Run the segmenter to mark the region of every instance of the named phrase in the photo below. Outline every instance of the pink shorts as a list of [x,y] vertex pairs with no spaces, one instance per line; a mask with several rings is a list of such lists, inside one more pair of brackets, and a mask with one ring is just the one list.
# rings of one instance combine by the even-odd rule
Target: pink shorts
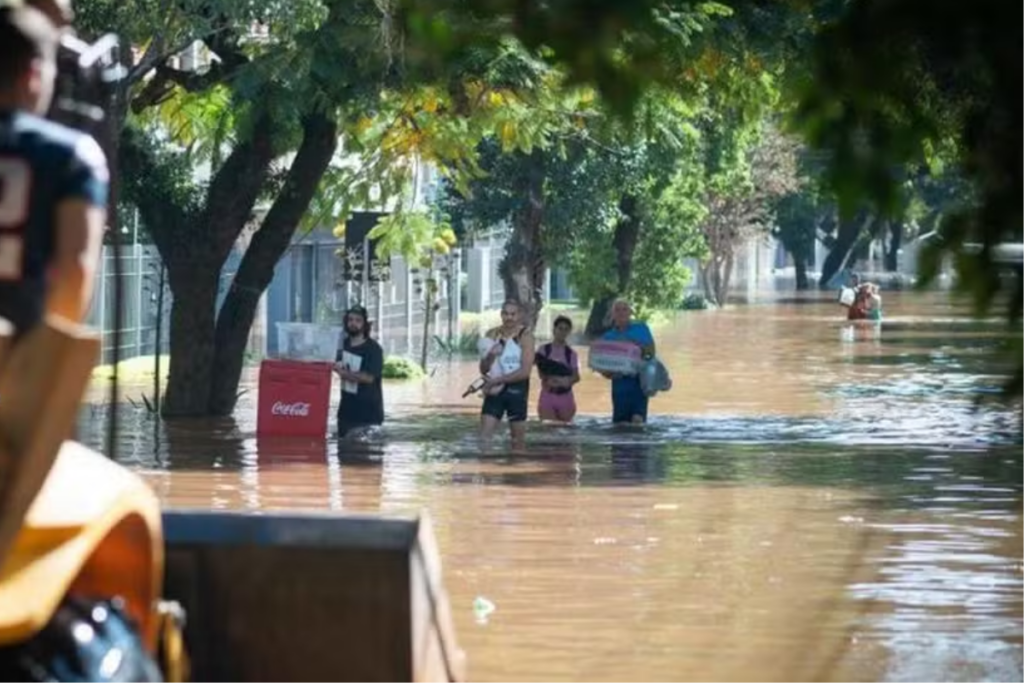
[[571,391],[561,394],[555,394],[542,389],[539,397],[538,406],[538,413],[542,419],[555,419],[566,422],[571,421],[576,413],[576,407],[574,393]]

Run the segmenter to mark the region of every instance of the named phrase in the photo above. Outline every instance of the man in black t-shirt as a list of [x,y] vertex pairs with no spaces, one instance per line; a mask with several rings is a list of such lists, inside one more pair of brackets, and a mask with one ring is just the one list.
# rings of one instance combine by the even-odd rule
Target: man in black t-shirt
[[347,335],[343,347],[338,353],[334,369],[342,381],[341,399],[337,414],[338,436],[343,437],[354,428],[382,424],[384,417],[382,382],[383,351],[380,345],[369,337],[370,327],[366,309],[356,305],[345,313],[344,322]]

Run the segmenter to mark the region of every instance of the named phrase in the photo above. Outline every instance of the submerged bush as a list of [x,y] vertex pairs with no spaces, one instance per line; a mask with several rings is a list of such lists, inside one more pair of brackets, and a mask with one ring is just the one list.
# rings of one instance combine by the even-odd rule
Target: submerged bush
[[440,353],[449,357],[460,356],[475,356],[478,352],[478,346],[481,336],[479,330],[474,329],[469,331],[463,332],[449,342],[448,340],[438,335],[434,335],[434,342],[437,349]]
[[681,310],[705,310],[709,308],[709,303],[703,295],[698,293],[690,293],[682,302],[680,306]]
[[387,356],[383,361],[382,376],[383,379],[396,379],[400,380],[411,379],[416,379],[421,377],[425,374],[418,364],[408,358],[396,356]]

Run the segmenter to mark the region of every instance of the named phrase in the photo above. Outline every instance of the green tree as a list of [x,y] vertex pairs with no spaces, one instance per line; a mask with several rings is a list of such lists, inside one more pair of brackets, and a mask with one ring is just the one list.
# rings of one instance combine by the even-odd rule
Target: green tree
[[[450,278],[453,266],[453,248],[457,243],[456,235],[449,224],[422,211],[409,211],[396,213],[385,217],[368,233],[368,238],[374,241],[378,257],[387,260],[394,256],[400,256],[410,265],[413,276],[414,294],[422,299],[423,323],[420,359],[420,365],[425,373],[427,369],[431,322],[440,306],[439,299],[442,283]],[[449,292],[449,296],[458,296],[457,292]]]
[[[165,263],[173,296],[170,333],[172,362],[164,409],[165,415],[229,414],[235,406],[245,347],[259,300],[317,190],[336,150],[341,121],[375,95],[393,70],[395,56],[387,45],[389,18],[374,2],[231,3],[213,0],[171,4],[161,2],[124,4],[98,2],[82,8],[83,22],[96,30],[113,28],[143,52],[120,93],[120,158],[124,197],[136,205]],[[221,270],[228,255],[246,229],[248,245],[219,311],[216,306]],[[202,71],[176,67],[178,53],[196,41],[213,58]],[[199,163],[209,167],[209,178],[200,180],[194,170]]]
[[812,146],[830,151],[829,179],[845,216],[851,216],[867,200],[885,216],[897,215],[908,206],[906,176],[935,156],[938,149],[952,149],[956,172],[970,187],[967,201],[945,215],[921,262],[921,285],[930,283],[946,255],[952,257],[957,269],[959,289],[971,294],[978,314],[986,315],[998,301],[1006,301],[1004,311],[1015,339],[1013,354],[1016,367],[1007,388],[1016,396],[1022,389],[1020,322],[1024,298],[1019,257],[1006,264],[1004,243],[1021,243],[1024,233],[1020,189],[1024,180],[1022,169],[1022,67],[1019,48],[1024,37],[1017,6],[998,0],[962,3],[951,0],[857,0],[848,4],[839,18],[820,31],[813,59],[813,78],[806,82],[797,119]]
[[[581,203],[556,196],[552,177],[565,175],[559,167],[566,155],[565,138],[615,150],[624,147],[638,148],[653,140],[650,129],[658,127],[658,108],[648,103],[644,120],[620,124],[598,112],[572,107],[531,106],[524,121],[546,121],[549,127],[534,146],[517,151],[512,160],[494,168],[500,171],[487,180],[474,183],[472,192],[480,194],[487,182],[496,182],[515,200],[507,206],[491,201],[495,196],[469,203],[477,222],[508,220],[511,228],[501,269],[507,295],[525,303],[535,315],[546,265],[551,261],[550,255],[567,253],[550,247],[551,237],[541,234],[541,227],[553,235],[574,233],[551,227],[564,222],[546,215],[562,206],[580,207]],[[658,12],[649,34],[619,34],[613,24],[598,28],[598,34],[580,26],[591,42],[586,54],[603,65],[585,75],[580,72],[578,63],[567,62],[570,79],[622,71],[618,67],[625,64],[669,72],[683,102],[706,99],[711,80],[732,78],[730,97],[738,112],[748,110],[742,100],[760,88],[744,89],[731,66],[742,54],[722,50],[712,43],[717,39],[732,44],[728,29],[710,38],[719,21],[731,13],[723,4],[707,3],[677,3]],[[508,24],[486,18],[511,8],[495,5],[477,6],[458,1],[433,3],[434,14],[426,17],[422,7],[408,7],[405,16],[413,36],[425,36],[440,59],[460,58],[470,44],[483,52],[507,43]],[[627,176],[632,183],[622,185],[609,210],[606,201],[593,204],[598,214],[617,216],[612,224],[582,218],[592,213],[589,206],[576,211],[572,228],[589,224],[590,230],[610,232],[619,284],[624,291],[632,265],[643,215],[654,215],[635,192],[651,180],[641,173]],[[534,84],[564,81],[555,65],[563,63],[550,45],[541,45],[530,32],[514,32],[529,56],[513,62],[524,68],[487,71],[487,82],[511,83],[521,92],[532,92],[532,99],[552,91]],[[619,85],[618,94],[633,98],[638,72],[623,80],[597,78],[602,93]],[[535,27],[554,18],[540,6],[528,12]],[[672,63],[658,64],[649,60],[657,52],[670,57]],[[616,107],[623,101],[617,95],[602,103],[601,108]],[[613,60],[606,49],[613,34],[618,36]],[[672,174],[670,170],[658,176],[663,188]],[[609,156],[602,163],[612,169],[620,164]],[[589,175],[596,183],[601,173]],[[607,304],[607,295],[595,302]],[[561,44],[567,47],[575,37]]]
[[[478,50],[465,56],[446,83],[385,92],[374,116],[361,119],[353,132],[351,150],[359,155],[355,163],[338,171],[331,183],[338,201],[328,202],[330,210],[343,215],[353,203],[382,202],[409,193],[411,158],[437,165],[452,188],[465,194],[481,188],[477,181],[486,173],[480,162],[481,151],[519,164],[514,190],[515,202],[487,215],[496,222],[508,218],[511,225],[509,246],[500,268],[507,296],[519,300],[532,315],[539,311],[544,271],[540,229],[543,210],[543,166],[549,150],[561,145],[593,108],[593,94],[585,89],[566,87],[562,75],[544,65],[513,43],[505,42],[490,51]],[[401,219],[390,220],[388,229],[400,229]],[[398,202],[391,208],[401,214],[406,203]],[[457,210],[453,218],[459,226]]]
[[796,186],[794,190],[776,198],[774,207],[775,221],[771,233],[782,245],[794,260],[796,290],[806,290],[811,287],[807,272],[809,263],[814,256],[816,243],[820,241],[826,246],[832,246],[836,226],[836,207],[832,195],[820,182],[821,164],[820,155],[814,155],[805,148],[798,151]]
[[443,204],[451,213],[456,229],[463,234],[472,234],[506,226],[506,247],[499,269],[507,298],[513,298],[524,305],[529,321],[534,322],[543,305],[544,277],[553,252],[552,240],[558,232],[550,230],[559,216],[574,222],[587,219],[583,214],[570,219],[566,212],[555,213],[559,195],[551,178],[571,174],[570,160],[551,148],[537,147],[528,152],[516,151],[505,153],[497,141],[484,141],[480,147],[480,164],[483,174],[462,192],[451,186]]
[[834,206],[814,188],[806,185],[800,189],[778,198],[774,209],[775,215],[775,223],[772,233],[792,257],[795,270],[795,286],[797,290],[806,290],[811,288],[807,273],[808,265],[813,257],[816,243],[829,232],[833,222]]
[[795,142],[782,134],[773,125],[764,125],[761,131],[752,133],[738,151],[739,158],[724,168],[720,164],[710,175],[705,201],[708,215],[700,226],[709,252],[701,272],[705,293],[709,300],[719,306],[725,305],[737,254],[741,246],[770,234],[775,220],[774,210],[776,200],[797,188]]
[[582,300],[592,304],[586,331],[595,335],[603,329],[608,308],[614,296],[628,296],[641,311],[677,306],[692,275],[682,262],[687,257],[703,257],[705,250],[697,228],[705,214],[700,198],[703,186],[700,136],[688,107],[677,97],[653,92],[643,104],[645,116],[633,126],[615,126],[597,133],[602,136],[586,162],[576,167],[583,180],[569,187],[586,187],[590,190],[569,198],[569,205],[595,214],[590,220],[560,234],[575,236],[568,249],[558,251],[569,256],[570,277]]
[[[797,128],[814,147],[830,153],[829,186],[837,192],[843,210],[836,233],[836,245],[822,271],[835,272],[873,221],[867,203],[891,212],[910,203],[895,201],[904,180],[894,169],[918,162],[941,143],[952,141],[958,174],[970,187],[969,200],[959,210],[946,213],[930,256],[922,262],[922,285],[935,275],[944,253],[954,256],[961,288],[971,294],[982,316],[1007,292],[1006,319],[1018,337],[1023,302],[1022,267],[1006,264],[1004,242],[1020,243],[1024,229],[1019,198],[1022,170],[1020,45],[1024,36],[1015,5],[999,0],[965,3],[954,0],[857,0],[810,3],[800,0],[773,3],[728,3],[734,16],[721,24],[754,38],[762,53],[795,61],[788,80],[800,86]],[[671,83],[676,77],[677,52],[659,49],[671,32],[664,15],[700,4],[643,0],[626,3],[551,4],[498,0],[472,4],[475,16],[487,29],[478,35],[451,27],[451,17],[467,0],[406,0],[406,19],[419,50],[435,49],[439,59],[476,41],[488,42],[497,33],[522,37],[526,43],[547,46],[547,58],[581,81],[597,83],[601,94],[621,110],[630,111],[650,85]],[[1016,367],[1009,389],[1019,396],[1024,378],[1020,340],[1014,350]],[[630,50],[629,37],[659,48],[643,53]]]
[[[593,138],[583,129],[572,140],[527,154],[504,154],[496,144],[483,145],[480,164],[486,175],[472,182],[467,193],[449,191],[445,205],[462,232],[508,224],[509,240],[502,272],[514,295],[524,296],[521,288],[530,287],[532,301],[538,304],[546,267],[561,265],[569,268],[571,281],[583,300],[594,304],[588,330],[597,331],[611,297],[621,294],[632,296],[642,307],[676,306],[690,275],[680,262],[686,256],[699,255],[702,244],[694,239],[701,206],[693,200],[694,190],[686,184],[693,174],[677,171],[686,152],[686,144],[670,150],[639,138],[631,146],[611,146]],[[530,258],[528,271],[532,279],[524,285],[515,279],[510,265],[525,258]],[[535,229],[522,230],[524,212],[534,221]],[[692,162],[696,145],[690,142],[689,153]],[[532,193],[524,193],[523,188],[533,188]]]

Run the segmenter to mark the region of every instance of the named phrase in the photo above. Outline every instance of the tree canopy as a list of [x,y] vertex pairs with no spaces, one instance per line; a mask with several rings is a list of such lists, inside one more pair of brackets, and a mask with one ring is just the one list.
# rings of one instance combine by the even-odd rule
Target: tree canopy
[[[405,230],[403,211],[423,162],[431,162],[483,217],[484,177],[501,181],[519,203],[503,209],[515,228],[503,270],[509,292],[532,302],[547,261],[566,262],[586,290],[585,275],[614,262],[618,289],[656,290],[644,277],[682,282],[677,257],[703,250],[690,229],[697,224],[714,257],[722,230],[734,231],[739,210],[757,194],[749,159],[765,150],[764,122],[788,121],[823,165],[820,197],[835,197],[839,209],[832,269],[878,220],[860,220],[865,211],[901,227],[911,215],[934,226],[937,238],[923,261],[923,281],[934,275],[941,257],[950,253],[981,314],[1002,297],[1019,346],[1021,266],[1000,266],[998,244],[1021,239],[1021,28],[1008,3],[902,0],[703,2],[636,0],[632,2],[546,3],[516,0],[258,1],[97,0],[78,7],[80,28],[86,35],[115,30],[136,52],[118,100],[124,197],[135,204],[165,261],[173,294],[171,380],[164,408],[171,414],[225,413],[234,408],[246,338],[260,297],[297,228],[338,224],[354,206],[384,205],[397,213],[380,230]],[[247,247],[220,310],[214,306],[223,263],[244,233]],[[789,185],[757,199],[759,210],[802,215]]]
[[406,1],[403,17],[414,41],[437,48],[438,59],[477,40],[487,42],[498,32],[518,36],[526,45],[544,49],[545,58],[562,66],[572,77],[597,84],[599,92],[619,111],[635,112],[641,94],[652,84],[672,82],[678,51],[660,47],[679,25],[696,16],[723,15],[716,31],[702,31],[703,40],[737,34],[761,56],[791,64],[786,80],[796,104],[793,126],[813,148],[826,153],[825,189],[837,197],[841,217],[837,241],[847,251],[871,222],[856,219],[866,206],[886,217],[896,215],[914,204],[907,200],[905,179],[945,156],[968,186],[967,199],[958,209],[946,211],[922,263],[922,287],[937,274],[941,260],[950,255],[956,264],[959,288],[970,293],[981,316],[1005,300],[1004,314],[1016,339],[1014,350],[1016,369],[1008,389],[1017,396],[1022,388],[1020,328],[1023,298],[1021,263],[1005,263],[999,244],[1022,242],[1022,73],[1020,46],[1024,37],[1016,5],[999,0],[965,3],[954,0],[859,0],[811,3],[804,0],[720,4],[642,0],[629,3],[545,3],[502,0],[474,3],[474,18],[492,29],[473,36],[452,19],[466,7],[460,0]]

